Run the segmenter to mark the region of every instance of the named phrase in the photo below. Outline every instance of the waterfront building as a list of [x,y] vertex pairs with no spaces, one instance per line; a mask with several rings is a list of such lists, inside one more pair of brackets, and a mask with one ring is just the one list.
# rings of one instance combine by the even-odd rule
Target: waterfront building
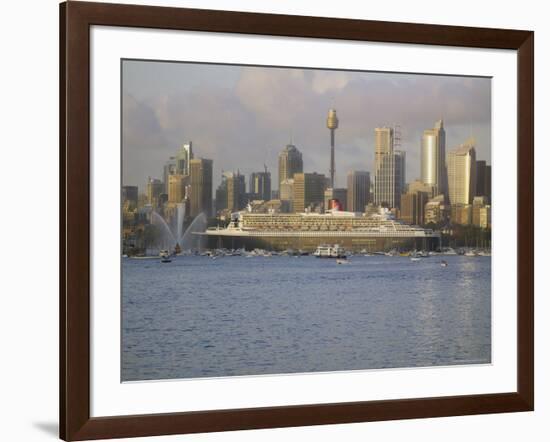
[[425,204],[424,209],[424,224],[431,224],[429,223],[438,224],[447,221],[449,214],[449,209],[445,201],[443,193],[432,198]]
[[226,173],[227,191],[227,203],[226,208],[232,212],[240,210],[244,208],[247,202],[246,193],[245,176],[239,173],[240,172],[234,173],[230,172]]
[[189,185],[189,177],[185,175],[179,174],[172,174],[168,176],[168,203],[173,204],[181,203],[184,199],[186,195],[186,186]]
[[164,193],[167,194],[169,193],[169,176],[177,173],[177,166],[176,157],[172,156],[173,157],[170,157],[168,161],[166,161],[163,167],[163,182],[165,187],[164,188]]
[[330,171],[329,169],[330,177],[330,182],[329,187],[334,189],[335,183],[335,131],[338,127],[339,123],[336,113],[336,109],[330,109],[328,113],[327,122],[326,121],[327,127],[330,131]]
[[333,205],[336,200],[339,204],[340,210],[347,211],[347,189],[343,188],[337,188],[335,189],[331,188],[327,188],[324,193],[324,210],[326,211],[334,208]]
[[374,201],[376,205],[392,208],[399,208],[400,204],[400,198],[405,181],[405,152],[394,150],[394,138],[393,129],[389,127],[384,127],[380,128],[375,128],[375,166],[374,189]]
[[476,154],[473,141],[471,139],[454,150],[450,151],[447,155],[448,185],[449,185],[449,200],[451,205],[466,205],[471,204],[476,193]]
[[347,210],[354,212],[364,212],[366,206],[370,201],[370,173],[366,171],[350,171],[347,176]]
[[122,201],[123,205],[128,202],[128,210],[132,210],[138,207],[138,186],[122,186]]
[[200,158],[198,159],[192,159],[189,161],[190,183],[190,201],[189,205],[190,211],[190,216],[194,217],[203,212],[206,216],[210,216],[212,211],[212,196],[213,160]]
[[292,179],[296,173],[303,173],[303,161],[301,152],[292,144],[288,144],[281,152],[279,155],[278,186],[286,179]]
[[187,143],[182,145],[180,149],[177,153],[175,158],[176,166],[176,173],[184,175],[190,175],[190,161],[194,158],[192,142],[190,141]]
[[486,228],[491,228],[491,208],[488,197],[482,196],[478,196],[473,199],[472,214],[472,224],[477,227]]
[[455,205],[451,205],[451,223],[455,224],[464,225],[468,225],[472,224],[472,205],[468,204],[457,204]]
[[267,167],[264,172],[255,172],[250,175],[249,186],[249,193],[252,197],[252,199],[260,199],[268,202],[271,198],[271,173],[267,171]]
[[164,192],[164,184],[159,180],[148,176],[146,187],[146,191],[147,203],[151,205],[154,209],[155,208],[159,207],[159,198],[160,194]]
[[447,178],[445,162],[446,158],[445,135],[443,120],[439,120],[435,124],[434,128],[425,130],[422,137],[421,148],[421,182],[434,188],[433,195],[443,194],[447,199]]
[[429,195],[428,193],[420,191],[413,191],[402,195],[401,200],[400,219],[407,224],[420,225],[424,223],[424,216],[425,206],[428,201]]
[[324,194],[326,183],[326,179],[324,174],[310,173],[296,173],[294,177],[292,205],[292,211],[301,213],[307,210],[316,210],[324,204]]
[[280,214],[272,213],[253,213],[246,211],[234,213],[227,227],[210,228],[203,235],[210,237],[210,247],[244,248],[251,249],[258,247],[278,250],[293,249],[313,252],[320,244],[338,244],[348,251],[403,249],[434,249],[440,246],[440,233],[432,230],[404,224],[391,218],[390,213],[379,209],[370,216],[353,212],[335,211],[323,214],[313,213]]

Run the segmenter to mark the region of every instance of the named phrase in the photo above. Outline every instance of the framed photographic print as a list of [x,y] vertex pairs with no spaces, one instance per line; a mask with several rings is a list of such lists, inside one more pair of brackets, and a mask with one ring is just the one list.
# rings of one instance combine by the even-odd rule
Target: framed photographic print
[[533,32],[524,31],[79,2],[60,4],[61,116],[60,435],[65,441],[520,411],[533,410]]

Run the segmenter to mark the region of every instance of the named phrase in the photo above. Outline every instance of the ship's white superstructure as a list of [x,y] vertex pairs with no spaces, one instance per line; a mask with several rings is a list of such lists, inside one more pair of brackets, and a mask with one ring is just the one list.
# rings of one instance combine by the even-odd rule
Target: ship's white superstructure
[[335,238],[358,237],[432,238],[440,236],[439,232],[415,226],[404,224],[391,218],[389,214],[377,214],[369,216],[359,213],[339,211],[334,211],[322,214],[316,213],[294,213],[290,214],[278,213],[252,213],[243,211],[234,213],[228,226],[209,228],[205,233],[206,235],[239,237],[257,237],[266,236],[289,237],[324,237]]

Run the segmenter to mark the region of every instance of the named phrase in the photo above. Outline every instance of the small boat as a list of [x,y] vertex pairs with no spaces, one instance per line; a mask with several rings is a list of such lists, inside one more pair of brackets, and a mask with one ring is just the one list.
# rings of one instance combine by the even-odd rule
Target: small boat
[[162,250],[159,252],[159,256],[161,259],[161,263],[167,263],[171,262],[171,256],[168,250]]
[[410,259],[412,262],[417,262],[421,260],[421,258],[417,256],[411,256]]
[[465,252],[464,255],[465,256],[470,257],[474,257],[478,255],[473,250],[469,250]]
[[440,262],[441,267],[447,267],[448,265],[447,261],[443,260]]
[[346,259],[347,256],[345,250],[338,244],[333,245],[319,245],[315,251],[313,255],[319,258],[327,258]]
[[348,261],[344,259],[337,259],[336,262],[336,264],[348,264]]

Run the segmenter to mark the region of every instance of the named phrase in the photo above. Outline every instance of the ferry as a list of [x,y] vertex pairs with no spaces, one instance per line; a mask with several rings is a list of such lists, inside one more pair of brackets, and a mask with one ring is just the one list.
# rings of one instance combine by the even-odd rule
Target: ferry
[[322,245],[318,246],[313,255],[320,258],[330,258],[343,259],[347,258],[345,251],[340,245],[336,244],[334,245]]

